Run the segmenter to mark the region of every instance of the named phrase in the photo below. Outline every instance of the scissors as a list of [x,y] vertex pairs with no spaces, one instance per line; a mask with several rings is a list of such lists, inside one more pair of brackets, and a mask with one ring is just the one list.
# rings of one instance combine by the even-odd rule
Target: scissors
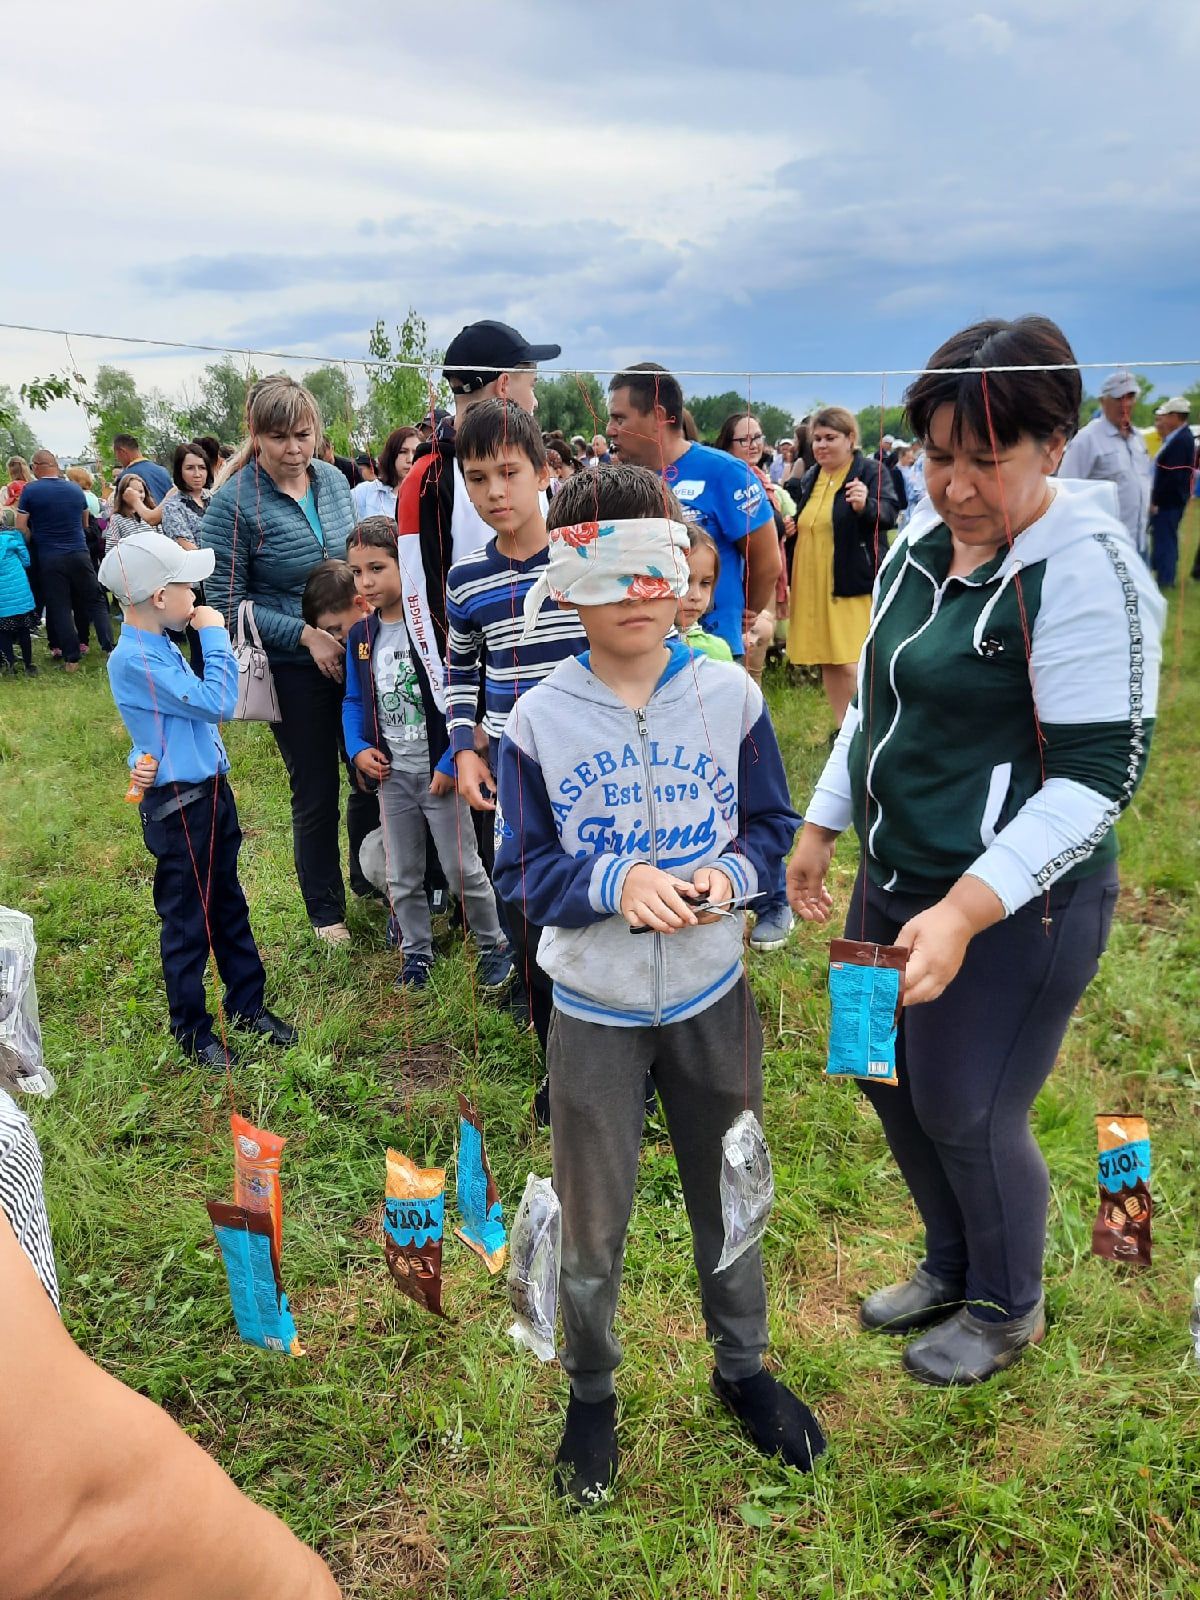
[[[714,903],[707,899],[700,900],[690,904],[692,909],[698,913],[706,913],[721,917],[735,917],[739,915],[744,906],[751,901],[766,897],[766,891],[760,891],[746,897],[740,905],[735,905],[729,901]],[[629,929],[634,934],[643,934],[657,931],[644,925]]]

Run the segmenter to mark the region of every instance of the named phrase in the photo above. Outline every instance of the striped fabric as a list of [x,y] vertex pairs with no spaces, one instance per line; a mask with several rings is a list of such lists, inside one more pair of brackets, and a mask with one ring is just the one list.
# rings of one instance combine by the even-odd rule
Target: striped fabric
[[542,604],[533,633],[522,641],[524,598],[545,567],[549,558],[546,548],[522,563],[501,555],[493,538],[481,549],[452,566],[447,581],[448,653],[447,668],[447,724],[453,753],[473,748],[473,729],[476,722],[481,658],[484,663],[485,732],[497,741],[517,697],[547,676],[561,660],[580,655],[587,647],[586,637],[575,610],[562,609],[551,599]]
[[59,1306],[59,1293],[52,1245],[42,1185],[42,1159],[34,1131],[27,1117],[4,1091],[0,1089],[0,1207],[11,1226],[18,1243],[25,1253],[57,1310]]

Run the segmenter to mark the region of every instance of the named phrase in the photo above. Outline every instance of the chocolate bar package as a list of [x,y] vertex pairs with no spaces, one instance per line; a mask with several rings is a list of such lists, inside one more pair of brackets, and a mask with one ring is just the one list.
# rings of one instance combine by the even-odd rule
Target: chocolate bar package
[[424,1309],[438,1316],[445,1316],[442,1306],[442,1249],[444,1222],[445,1171],[441,1168],[421,1169],[408,1157],[390,1148],[387,1152],[385,1200],[383,1222],[385,1259],[395,1285]]
[[1142,1117],[1117,1113],[1097,1115],[1099,1209],[1092,1233],[1092,1253],[1103,1258],[1142,1266],[1151,1264],[1151,1224],[1153,1205],[1150,1189],[1151,1155],[1147,1121]]
[[830,945],[829,986],[831,1009],[826,1075],[851,1077],[893,1085],[897,1084],[895,1051],[897,1033],[903,1002],[904,971],[910,952],[898,946],[882,946],[871,942],[836,939]]
[[456,1194],[461,1223],[455,1230],[455,1236],[481,1258],[492,1275],[502,1270],[507,1260],[508,1250],[501,1205],[484,1146],[482,1123],[470,1102],[461,1093],[458,1097],[460,1116],[459,1143],[456,1164]]
[[234,1112],[230,1120],[234,1154],[234,1195],[236,1204],[250,1211],[265,1213],[270,1219],[276,1259],[282,1259],[282,1195],[280,1183],[280,1167],[285,1138],[254,1126],[245,1118]]
[[244,1341],[270,1351],[298,1356],[304,1354],[282,1285],[270,1214],[220,1202],[206,1203],[227,1276],[230,1297],[239,1334]]

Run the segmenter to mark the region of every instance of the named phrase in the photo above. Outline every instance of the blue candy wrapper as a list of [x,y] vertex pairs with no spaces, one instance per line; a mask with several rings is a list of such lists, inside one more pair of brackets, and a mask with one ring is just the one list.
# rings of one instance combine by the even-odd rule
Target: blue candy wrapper
[[902,1002],[904,971],[909,951],[899,947],[843,939],[831,941],[829,975],[831,1014],[826,1075],[847,1076],[896,1086],[895,1044]]
[[458,1098],[460,1114],[460,1132],[456,1168],[456,1191],[461,1223],[455,1230],[456,1237],[483,1260],[493,1276],[506,1265],[508,1249],[501,1205],[484,1147],[482,1125],[471,1103],[461,1093]]
[[272,1221],[268,1214],[221,1202],[207,1202],[208,1211],[227,1276],[230,1297],[239,1334],[244,1341],[270,1351],[298,1356],[304,1354],[282,1285],[272,1237]]

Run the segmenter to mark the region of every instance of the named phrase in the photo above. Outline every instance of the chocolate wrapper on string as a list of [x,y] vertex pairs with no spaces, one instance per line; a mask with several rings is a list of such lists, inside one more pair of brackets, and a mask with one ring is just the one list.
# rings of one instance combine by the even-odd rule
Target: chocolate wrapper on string
[[234,1154],[234,1195],[236,1204],[252,1212],[265,1213],[270,1220],[276,1260],[280,1260],[282,1255],[282,1195],[280,1183],[280,1167],[285,1138],[255,1127],[245,1118],[235,1113],[230,1120]]
[[882,946],[871,942],[836,939],[830,945],[829,986],[831,1009],[826,1075],[847,1076],[896,1086],[897,1080],[895,1053],[897,1031],[903,1002],[904,972],[909,952],[898,946]]
[[421,1169],[408,1157],[390,1148],[387,1152],[386,1193],[383,1222],[385,1259],[395,1285],[424,1309],[442,1317],[442,1249],[444,1222],[445,1174],[444,1168]]
[[723,1271],[762,1239],[775,1198],[771,1161],[764,1133],[753,1111],[747,1109],[740,1114],[723,1137],[720,1188],[724,1243],[715,1271]]
[[39,1020],[35,976],[36,943],[32,920],[24,913],[0,906],[0,1086],[46,1097],[55,1092],[55,1080],[45,1064]]
[[1142,1265],[1151,1264],[1151,1224],[1153,1205],[1150,1189],[1151,1155],[1147,1121],[1143,1117],[1118,1114],[1097,1115],[1099,1209],[1092,1233],[1092,1252],[1102,1258]]
[[482,1259],[492,1275],[500,1272],[506,1263],[508,1250],[501,1205],[484,1146],[482,1124],[470,1102],[460,1093],[458,1099],[460,1115],[459,1143],[456,1164],[456,1194],[461,1223],[455,1230],[455,1236]]
[[265,1211],[253,1211],[244,1207],[220,1202],[207,1202],[207,1209],[225,1269],[232,1306],[239,1335],[244,1341],[270,1351],[298,1356],[304,1355],[282,1284],[271,1219]]
[[508,1289],[516,1319],[509,1332],[517,1344],[532,1350],[541,1362],[554,1359],[561,1246],[562,1218],[560,1203],[550,1180],[530,1173],[512,1226]]

